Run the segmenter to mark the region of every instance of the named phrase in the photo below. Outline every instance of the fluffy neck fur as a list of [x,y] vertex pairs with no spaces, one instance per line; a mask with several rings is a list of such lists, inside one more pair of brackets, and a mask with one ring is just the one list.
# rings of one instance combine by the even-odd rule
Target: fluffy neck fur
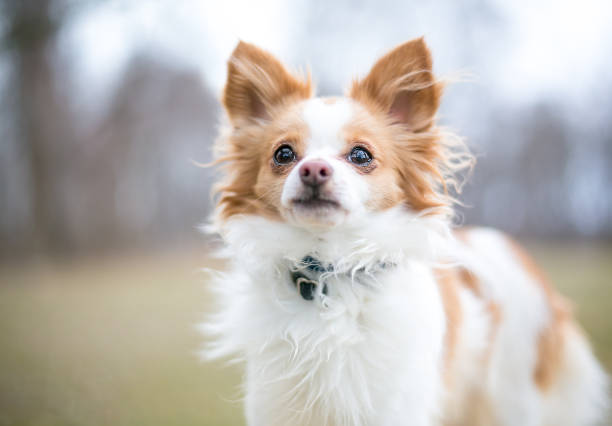
[[451,238],[449,222],[440,216],[423,214],[415,215],[401,205],[383,212],[373,213],[332,229],[323,231],[306,229],[258,216],[247,215],[235,217],[220,225],[206,229],[220,234],[227,245],[220,256],[239,259],[240,266],[251,272],[255,272],[283,260],[298,261],[308,254],[316,254],[318,259],[334,265],[335,270],[344,273],[354,269],[367,268],[381,262],[400,262],[407,259],[417,259],[425,261],[434,261],[440,258],[447,246],[447,240]]
[[[257,389],[246,389],[246,394],[259,395],[258,406],[269,406],[270,413],[283,413],[284,417],[269,417],[269,424],[326,424],[349,425],[374,424],[371,417],[382,402],[374,398],[386,393],[381,389],[372,389],[373,383],[394,385],[379,376],[395,378],[394,365],[414,359],[414,365],[429,372],[429,382],[418,386],[436,387],[440,349],[444,326],[436,288],[429,267],[448,255],[449,226],[447,221],[435,216],[415,216],[401,206],[323,233],[310,231],[260,217],[243,216],[227,221],[219,231],[227,244],[221,255],[230,260],[231,266],[227,272],[217,273],[213,288],[221,305],[218,312],[202,328],[215,338],[205,352],[206,358],[229,357],[247,361],[248,385]],[[306,254],[315,254],[318,259],[334,265],[334,276],[329,277],[330,295],[323,300],[303,301],[286,277],[287,264],[301,260]],[[392,262],[396,267],[372,278],[370,287],[362,285],[353,279],[355,270],[374,270],[382,262]],[[414,325],[394,332],[388,330],[399,322]],[[404,378],[401,383],[418,380],[419,372],[413,372],[410,379]]]

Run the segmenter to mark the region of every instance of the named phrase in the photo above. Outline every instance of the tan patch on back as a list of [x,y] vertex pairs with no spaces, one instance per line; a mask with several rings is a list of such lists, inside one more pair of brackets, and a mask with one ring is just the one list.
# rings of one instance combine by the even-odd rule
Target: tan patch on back
[[[476,296],[480,298],[483,298],[482,292],[478,278],[474,272],[466,268],[461,267],[463,268],[459,268],[459,273],[461,277],[461,281],[463,285],[467,288]],[[456,239],[463,243],[467,246],[469,246],[469,234],[473,228],[469,227],[463,227],[454,230],[453,233]]]
[[445,347],[443,363],[444,367],[444,379],[447,385],[452,385],[453,376],[452,371],[452,366],[455,356],[458,343],[460,327],[463,319],[463,314],[459,294],[460,279],[455,269],[437,269],[435,271],[438,285],[446,316],[446,324]]
[[489,316],[490,325],[489,332],[487,338],[487,346],[483,356],[482,360],[485,365],[488,364],[492,354],[494,345],[502,319],[502,312],[501,308],[499,304],[492,301],[489,301],[486,307],[487,312]]
[[[474,296],[480,299],[485,303],[485,307],[489,321],[489,330],[487,338],[487,345],[482,357],[482,361],[485,365],[489,362],[501,322],[503,313],[500,304],[490,300],[486,300],[477,275],[472,271],[463,267],[459,267],[458,272],[461,279],[461,285],[472,292]],[[463,227],[454,230],[453,232],[457,240],[470,247],[470,240],[469,236],[474,227]]]
[[567,300],[555,291],[547,278],[521,246],[509,237],[508,241],[513,252],[528,273],[533,277],[535,282],[540,286],[548,302],[551,312],[551,319],[549,325],[541,331],[538,343],[538,359],[533,374],[534,381],[541,390],[546,390],[550,388],[557,376],[561,366],[564,342],[564,332],[571,320],[571,308]]
[[[445,312],[447,325],[445,339],[445,349],[443,361],[444,369],[444,379],[447,386],[453,386],[453,363],[455,358],[460,336],[460,330],[463,320],[463,311],[459,294],[461,288],[466,288],[477,297],[481,298],[477,277],[465,268],[456,267],[454,268],[443,268],[435,270],[438,284]],[[485,308],[489,318],[489,333],[487,339],[487,345],[482,355],[482,363],[488,363],[492,352],[494,342],[497,335],[502,318],[501,306],[493,301],[488,301]]]
[[475,274],[471,271],[465,268],[459,268],[458,273],[460,277],[462,285],[468,289],[476,296],[480,298],[482,295],[481,290],[478,279]]

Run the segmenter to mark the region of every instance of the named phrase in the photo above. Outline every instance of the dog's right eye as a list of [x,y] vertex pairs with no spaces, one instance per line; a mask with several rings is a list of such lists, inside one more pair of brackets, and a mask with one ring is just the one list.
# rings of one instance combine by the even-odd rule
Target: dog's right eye
[[295,153],[291,147],[287,145],[283,145],[277,149],[274,155],[274,160],[276,164],[281,165],[285,165],[295,161],[296,157]]

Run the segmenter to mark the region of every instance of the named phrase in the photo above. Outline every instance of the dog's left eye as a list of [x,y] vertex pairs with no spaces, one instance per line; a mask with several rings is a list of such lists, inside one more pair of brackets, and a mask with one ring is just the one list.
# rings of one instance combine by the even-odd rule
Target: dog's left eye
[[371,163],[373,158],[370,152],[362,147],[354,147],[351,151],[348,158],[350,162],[360,166],[365,166]]
[[296,155],[292,148],[287,145],[283,145],[277,149],[274,155],[275,164],[284,165],[288,164],[292,162],[296,159]]

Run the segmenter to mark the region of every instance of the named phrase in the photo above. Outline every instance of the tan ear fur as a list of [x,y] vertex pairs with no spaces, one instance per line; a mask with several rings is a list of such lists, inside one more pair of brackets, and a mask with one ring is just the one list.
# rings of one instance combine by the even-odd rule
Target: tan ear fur
[[390,115],[393,121],[405,125],[407,129],[413,132],[420,132],[428,130],[433,124],[442,91],[442,84],[435,80],[432,71],[432,57],[422,37],[407,42],[397,47],[378,60],[369,73],[363,80],[354,82],[350,91],[350,96],[354,99],[377,109],[381,109]]
[[232,124],[236,125],[244,121],[268,118],[268,114],[271,108],[282,102],[297,99],[304,99],[311,96],[311,87],[310,76],[303,81],[291,75],[283,65],[271,54],[251,44],[240,41],[228,61],[228,76],[222,99]]

